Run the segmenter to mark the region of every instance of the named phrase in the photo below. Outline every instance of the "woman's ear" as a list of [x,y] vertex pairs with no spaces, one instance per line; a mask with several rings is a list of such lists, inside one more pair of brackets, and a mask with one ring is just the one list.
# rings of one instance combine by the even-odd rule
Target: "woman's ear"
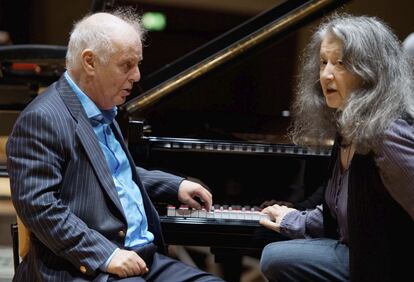
[[81,55],[82,59],[82,66],[85,72],[89,75],[93,75],[94,71],[95,73],[96,62],[96,58],[93,52],[89,49],[85,49],[82,53]]

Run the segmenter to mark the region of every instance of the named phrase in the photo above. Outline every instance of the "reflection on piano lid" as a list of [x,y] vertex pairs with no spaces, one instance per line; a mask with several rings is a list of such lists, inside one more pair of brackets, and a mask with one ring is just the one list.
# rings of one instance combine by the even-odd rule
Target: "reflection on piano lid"
[[272,144],[239,142],[231,141],[211,140],[180,138],[156,137],[142,137],[141,145],[150,144],[153,151],[179,151],[213,153],[250,154],[248,153],[253,153],[257,155],[267,155],[265,154],[292,156],[298,156],[302,157],[311,156],[330,156],[331,151],[331,147],[317,149],[305,148],[296,146],[289,144]]

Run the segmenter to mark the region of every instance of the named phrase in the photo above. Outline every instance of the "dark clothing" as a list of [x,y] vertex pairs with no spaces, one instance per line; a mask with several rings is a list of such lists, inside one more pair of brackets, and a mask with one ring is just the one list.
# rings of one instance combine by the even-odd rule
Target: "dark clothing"
[[412,264],[410,258],[414,252],[414,221],[401,206],[392,198],[382,182],[374,161],[372,155],[355,155],[353,161],[349,181],[348,215],[350,258],[350,275],[351,281],[412,281],[413,277]]

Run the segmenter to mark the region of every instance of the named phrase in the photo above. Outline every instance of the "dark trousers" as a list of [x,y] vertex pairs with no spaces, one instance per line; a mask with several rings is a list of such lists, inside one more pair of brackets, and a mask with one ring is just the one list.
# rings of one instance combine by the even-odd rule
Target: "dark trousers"
[[223,281],[222,279],[215,276],[209,273],[203,271],[199,269],[188,265],[182,262],[158,253],[155,253],[153,257],[152,263],[148,266],[149,272],[142,276],[138,276],[121,279],[111,275],[108,280],[109,282],[117,281],[128,282],[151,281],[156,281],[160,282],[169,281],[179,282],[190,281]]

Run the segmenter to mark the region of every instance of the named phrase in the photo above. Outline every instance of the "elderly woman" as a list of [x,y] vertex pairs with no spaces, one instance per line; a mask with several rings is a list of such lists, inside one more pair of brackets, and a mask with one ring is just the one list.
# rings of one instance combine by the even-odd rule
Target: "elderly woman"
[[304,62],[296,97],[293,105],[294,121],[291,136],[295,143],[308,146],[321,146],[328,140],[335,140],[323,203],[313,209],[302,211],[279,205],[270,206],[263,210],[273,220],[262,220],[261,225],[294,239],[270,244],[262,252],[261,265],[264,275],[271,281],[404,281],[412,276],[412,261],[406,258],[414,253],[414,129],[412,124],[414,115],[413,80],[410,66],[403,53],[400,43],[389,27],[377,18],[363,16],[357,17],[338,13],[322,24],[313,36],[304,56]]

